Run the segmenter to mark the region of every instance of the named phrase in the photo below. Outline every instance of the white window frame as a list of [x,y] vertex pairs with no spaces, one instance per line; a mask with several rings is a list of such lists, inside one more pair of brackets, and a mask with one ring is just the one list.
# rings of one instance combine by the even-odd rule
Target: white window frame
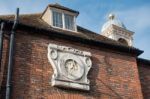
[[[64,20],[65,22],[64,23],[65,24],[65,27],[67,29],[75,31],[75,21],[74,21],[74,16],[64,13]],[[67,25],[66,22],[67,22]],[[67,21],[68,21],[68,22]]]
[[[55,23],[55,25],[54,25],[54,23],[51,25],[54,26],[54,27],[63,28],[63,17],[62,16],[64,15],[61,12],[57,12],[57,11],[52,11],[52,18],[55,16],[53,15],[54,13],[61,14],[60,18],[62,22],[61,24],[59,23],[61,21],[56,19],[58,23]],[[52,22],[54,22],[54,19],[52,19]],[[57,25],[61,25],[61,27],[57,26]],[[56,25],[56,26],[55,26]]]
[[[65,30],[75,32],[77,32],[76,20],[76,16],[75,15],[68,12],[67,12],[60,10],[56,9],[52,9],[50,10],[51,16],[50,15],[51,20],[50,18],[51,23],[50,21],[52,27]],[[58,27],[53,25],[53,10],[55,12],[62,13],[62,24],[63,24],[62,28]],[[73,30],[69,29],[66,29],[65,26],[65,14],[67,14],[73,16],[73,21],[74,29]]]

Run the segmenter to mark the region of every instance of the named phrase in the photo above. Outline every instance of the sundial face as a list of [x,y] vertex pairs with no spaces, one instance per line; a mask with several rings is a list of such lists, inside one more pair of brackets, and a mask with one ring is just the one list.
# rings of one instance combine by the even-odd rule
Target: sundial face
[[64,66],[62,67],[64,71],[62,71],[65,77],[71,80],[75,80],[79,79],[83,76],[84,72],[84,68],[83,64],[79,58],[78,58],[74,55],[71,55],[67,56],[63,56],[62,59],[63,60],[61,64],[61,66]]
[[[79,74],[80,70],[80,66],[79,65],[75,60],[70,59],[66,61],[65,66],[65,67],[67,74],[71,76],[71,78],[78,78],[82,75]],[[77,76],[77,74],[78,74],[78,75]]]

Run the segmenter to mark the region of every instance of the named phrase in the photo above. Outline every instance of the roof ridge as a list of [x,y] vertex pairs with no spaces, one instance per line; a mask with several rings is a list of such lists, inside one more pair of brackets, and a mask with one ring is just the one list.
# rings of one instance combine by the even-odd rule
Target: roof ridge
[[11,16],[16,16],[13,14],[8,14],[6,15],[0,15],[0,17],[4,17]]
[[[40,12],[38,13],[27,13],[21,14],[18,16],[22,16],[35,15],[39,15],[43,13]],[[15,14],[9,14],[5,15],[0,15],[0,17],[4,17],[15,16]]]
[[41,12],[37,13],[32,13],[20,14],[20,16],[24,16],[33,15],[39,15],[43,13]]
[[58,3],[50,3],[50,5],[49,3],[47,7],[54,7],[60,9],[71,11],[71,12],[79,14],[79,11],[77,11],[68,7],[62,5]]

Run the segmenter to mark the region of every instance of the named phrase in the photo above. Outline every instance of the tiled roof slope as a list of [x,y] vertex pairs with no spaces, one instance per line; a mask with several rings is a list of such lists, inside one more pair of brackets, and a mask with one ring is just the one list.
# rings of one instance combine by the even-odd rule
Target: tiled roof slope
[[[114,45],[121,46],[131,49],[137,50],[139,50],[133,47],[128,46],[113,40],[108,38],[96,33],[84,28],[80,26],[77,26],[77,31],[79,32],[73,32],[60,29],[57,29],[52,27],[42,20],[41,17],[42,13],[37,13],[39,14],[28,14],[20,15],[19,18],[19,23],[22,24],[29,26],[38,28],[50,31],[59,32],[59,33],[71,36],[79,37],[85,39],[93,40],[95,41],[99,41],[105,43]],[[11,21],[15,20],[14,19],[14,15],[2,15],[4,16],[0,16],[0,20]]]
[[[77,32],[78,30],[77,34],[76,32],[67,31],[59,29],[54,28],[49,25],[40,18],[41,14],[41,13],[37,14],[32,14],[20,15],[19,18],[19,23],[20,23],[31,26],[35,27],[39,28],[37,27],[42,28],[48,30],[60,31],[61,32],[65,33],[69,35],[76,35],[81,37],[90,39],[99,40],[104,42],[111,43],[119,45],[121,45],[126,46],[124,45],[123,44],[116,41],[112,40],[108,38],[93,32],[84,28],[80,26],[77,26]],[[7,16],[3,15],[5,16],[0,16],[0,20],[1,19],[12,21],[14,20],[14,15],[5,15]]]

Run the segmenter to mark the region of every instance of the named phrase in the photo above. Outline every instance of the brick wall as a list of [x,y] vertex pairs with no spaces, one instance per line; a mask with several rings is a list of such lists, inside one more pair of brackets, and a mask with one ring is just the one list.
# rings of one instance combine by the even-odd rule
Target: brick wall
[[3,48],[2,59],[2,63],[0,69],[0,86],[1,84],[0,89],[0,99],[4,99],[5,95],[5,90],[6,92],[5,88],[6,90],[6,83],[7,73],[8,59],[8,53],[9,49],[8,51],[9,45],[8,47],[9,43],[9,36],[5,35],[4,34]]
[[142,90],[144,99],[150,99],[150,63],[145,63],[141,61],[138,61],[138,63],[139,67],[138,65],[140,79],[141,81]]
[[[20,31],[20,32],[17,33],[16,37],[15,58],[14,56],[15,61],[13,71],[13,83],[12,98],[15,99],[72,99],[76,98],[81,99],[122,99],[122,98],[127,99],[142,99],[141,87],[140,84],[137,67],[136,60],[136,58],[124,53],[115,52],[107,49],[99,48],[94,47],[77,43],[46,36],[38,35],[35,32],[34,34],[24,33]],[[60,45],[70,46],[77,49],[81,50],[90,51],[92,54],[92,60],[93,64],[88,76],[90,80],[90,86],[91,90],[89,92],[70,89],[59,88],[51,86],[51,77],[53,73],[52,67],[50,63],[48,62],[47,53],[47,47],[49,43],[52,43]]]

